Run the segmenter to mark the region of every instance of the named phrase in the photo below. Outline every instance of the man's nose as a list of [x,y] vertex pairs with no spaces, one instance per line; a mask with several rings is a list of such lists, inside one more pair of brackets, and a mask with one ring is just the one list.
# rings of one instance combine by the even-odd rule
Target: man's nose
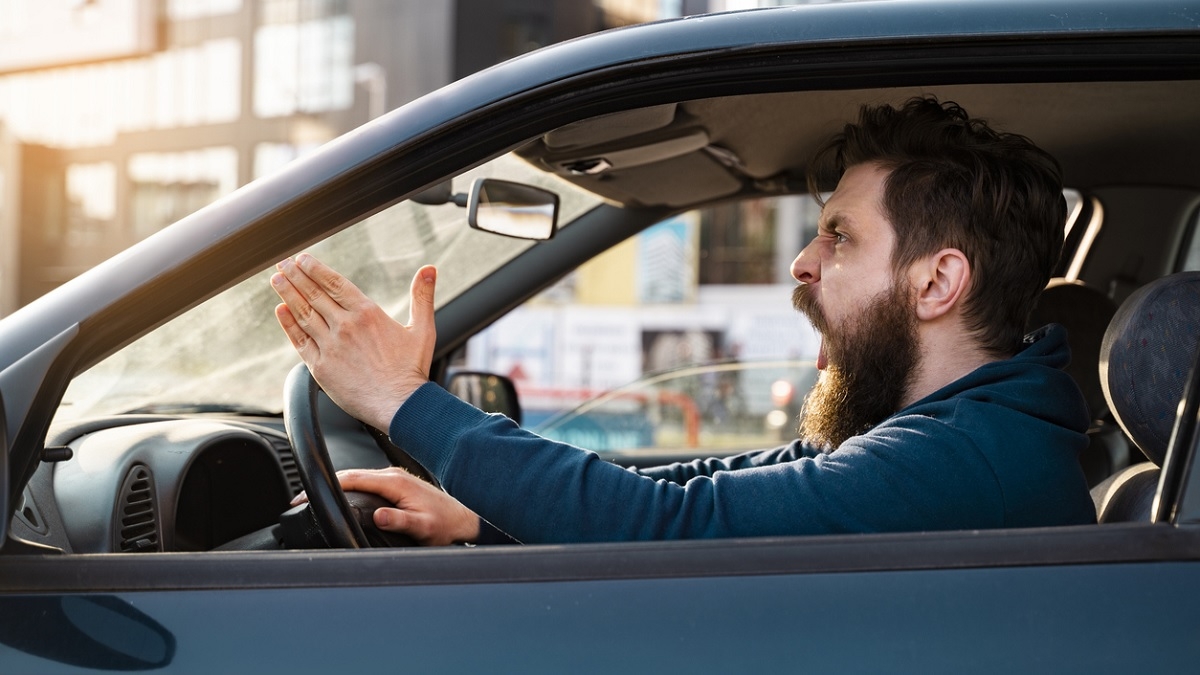
[[820,265],[819,256],[814,245],[816,242],[814,238],[814,241],[809,243],[799,254],[792,263],[791,270],[792,276],[798,281],[804,283],[814,283],[820,279]]

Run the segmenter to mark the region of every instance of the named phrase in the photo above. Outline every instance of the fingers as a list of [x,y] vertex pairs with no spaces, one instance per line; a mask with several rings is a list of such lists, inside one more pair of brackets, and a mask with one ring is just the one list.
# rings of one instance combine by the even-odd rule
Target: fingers
[[434,326],[434,300],[436,281],[436,268],[430,264],[420,268],[414,276],[411,287],[410,296],[410,327],[423,327]]
[[393,467],[388,469],[378,470],[358,470],[354,469],[339,471],[337,475],[343,491],[358,491],[374,493],[396,504],[401,504],[411,487],[411,482],[420,480],[402,469]]
[[404,510],[395,508],[382,507],[375,510],[373,517],[375,525],[381,530],[408,535],[418,542],[424,545],[447,545],[456,542],[454,538],[447,533],[443,532],[444,524],[440,524],[436,518],[425,512]]
[[270,280],[272,288],[283,301],[288,310],[287,317],[280,317],[280,311],[275,312],[286,332],[290,326],[295,330],[300,330],[311,336],[315,334],[328,332],[328,325],[323,317],[313,306],[301,291],[283,271],[273,274]]
[[[284,273],[295,272],[300,290],[314,299],[314,304],[319,302],[318,309],[323,309],[322,305],[329,301],[344,309],[353,309],[362,305],[368,299],[356,286],[345,277],[309,254],[301,253],[295,257],[294,266]],[[289,261],[285,260],[279,265],[286,266]],[[289,279],[294,276],[288,273]]]
[[316,344],[298,323],[286,304],[281,304],[275,307],[275,316],[295,349],[299,352],[302,358],[306,358],[310,351],[317,348]]
[[376,526],[385,531],[406,534],[419,541],[423,541],[428,538],[427,528],[420,528],[410,513],[399,509],[382,507],[375,510],[373,517]]
[[295,260],[287,259],[276,265],[278,272],[270,278],[272,286],[291,312],[293,323],[314,338],[325,333],[340,320],[345,312],[361,307],[368,302],[365,295],[347,279],[308,254],[300,254]]
[[[369,492],[380,496],[394,503],[399,503],[406,491],[402,486],[409,481],[422,482],[413,475],[398,467],[391,467],[383,469],[346,469],[335,472],[343,492],[352,491]],[[308,501],[306,493],[302,491],[292,499],[291,505],[295,506]],[[402,485],[397,487],[397,481]]]

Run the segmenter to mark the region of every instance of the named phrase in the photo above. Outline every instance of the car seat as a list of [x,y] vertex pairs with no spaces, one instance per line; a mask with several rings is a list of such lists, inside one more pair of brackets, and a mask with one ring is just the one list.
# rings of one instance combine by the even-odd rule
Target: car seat
[[1088,408],[1091,422],[1087,433],[1090,444],[1080,454],[1079,459],[1089,485],[1093,487],[1117,471],[1129,465],[1131,450],[1129,441],[1111,416],[1097,367],[1104,335],[1117,310],[1117,303],[1103,292],[1082,282],[1059,277],[1051,280],[1041,295],[1027,322],[1027,331],[1032,331],[1050,323],[1058,323],[1066,328],[1072,359],[1065,370],[1075,381],[1083,395]]
[[1122,304],[1105,334],[1101,348],[1099,371],[1103,391],[1116,420],[1149,461],[1127,467],[1093,488],[1092,493],[1099,522],[1155,521],[1157,508],[1155,504],[1163,464],[1174,429],[1180,403],[1195,362],[1200,336],[1200,272],[1185,272],[1161,278],[1138,289]]

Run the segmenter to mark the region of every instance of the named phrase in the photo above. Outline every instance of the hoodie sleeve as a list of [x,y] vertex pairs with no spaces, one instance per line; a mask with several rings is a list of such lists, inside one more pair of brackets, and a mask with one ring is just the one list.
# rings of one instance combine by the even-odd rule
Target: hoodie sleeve
[[[896,427],[882,434],[852,439],[832,453],[757,464],[758,459],[784,457],[789,449],[749,456],[738,470],[719,470],[681,483],[628,471],[580,448],[547,440],[524,430],[503,416],[485,414],[430,383],[419,389],[397,413],[391,425],[392,440],[424,465],[452,495],[509,535],[528,543],[548,543],[780,535],[996,526],[1003,520],[995,500],[978,488],[995,482],[985,464],[972,459],[968,441],[931,418],[918,417],[915,427]],[[953,462],[938,471],[927,471],[957,456],[968,460]]]
[[699,459],[688,462],[677,462],[666,465],[634,469],[638,473],[656,480],[661,479],[682,485],[694,478],[702,476],[711,477],[719,471],[733,471],[782,463],[805,457],[814,458],[823,452],[820,449],[797,440],[787,445],[767,450],[756,450],[722,458]]

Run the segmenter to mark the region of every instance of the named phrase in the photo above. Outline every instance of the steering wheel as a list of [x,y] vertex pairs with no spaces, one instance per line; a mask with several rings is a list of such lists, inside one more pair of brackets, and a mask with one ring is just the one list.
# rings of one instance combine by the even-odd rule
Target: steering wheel
[[404,546],[416,543],[405,535],[377,530],[371,517],[376,507],[392,505],[382,498],[366,493],[344,493],[340,486],[318,421],[317,396],[320,388],[304,363],[300,363],[289,373],[284,386],[284,422],[287,435],[292,446],[299,473],[308,498],[311,515],[326,542],[331,548],[367,548],[375,546]]

